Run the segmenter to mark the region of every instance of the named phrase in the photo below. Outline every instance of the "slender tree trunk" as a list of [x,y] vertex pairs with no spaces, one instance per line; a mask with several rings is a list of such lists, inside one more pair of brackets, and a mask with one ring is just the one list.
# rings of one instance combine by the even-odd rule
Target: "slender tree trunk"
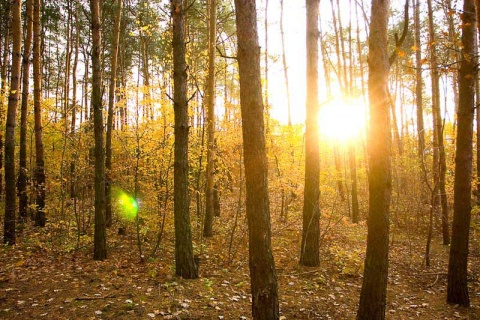
[[95,217],[94,240],[94,251],[93,260],[103,260],[107,258],[106,229],[105,206],[105,164],[103,131],[102,80],[101,52],[102,48],[101,15],[101,6],[99,0],[90,0],[91,19],[92,41],[92,89],[91,104],[93,111],[94,136],[95,140],[94,150],[95,160],[95,184],[94,188],[95,192]]
[[246,183],[246,212],[248,224],[249,240],[249,259],[252,299],[252,315],[255,320],[279,319],[279,310],[277,281],[271,245],[270,216],[268,189],[268,166],[266,152],[264,122],[264,107],[262,101],[262,90],[260,78],[260,48],[258,43],[257,22],[255,1],[247,0],[235,0],[237,34],[238,44],[238,60],[240,80],[240,95],[241,107],[245,173]]
[[213,236],[214,199],[214,172],[215,150],[214,133],[215,135],[215,61],[216,39],[216,0],[210,0],[208,8],[209,8],[209,27],[208,50],[209,57],[208,66],[208,73],[206,99],[207,113],[207,156],[206,179],[206,186],[205,195],[206,199],[205,210],[205,218],[203,234],[205,237],[209,237]]
[[34,0],[33,36],[33,63],[34,97],[34,114],[35,148],[36,161],[35,172],[36,211],[35,216],[35,224],[42,227],[45,226],[46,221],[45,210],[45,185],[46,181],[44,165],[43,129],[42,124],[42,74],[41,29],[41,21],[40,17],[41,11],[41,0]]
[[300,264],[307,266],[318,266],[320,261],[319,254],[319,241],[320,233],[319,226],[320,212],[319,199],[320,195],[319,184],[320,168],[319,147],[318,124],[319,103],[318,102],[318,39],[319,31],[318,27],[319,7],[319,0],[306,0],[307,16],[306,27],[307,33],[306,37],[307,61],[307,92],[305,146],[306,150],[305,161],[305,184],[303,214],[303,226],[301,248]]
[[[448,23],[448,27],[449,41],[451,41],[452,49],[454,49],[449,51],[453,53],[452,54],[453,61],[460,61],[459,51],[457,37],[457,32],[454,17],[456,15],[452,14],[456,11],[452,7],[451,0],[445,0],[444,5],[446,12],[447,19]],[[458,76],[458,71],[456,67],[452,72],[452,90],[453,92],[455,109],[453,125],[452,134],[455,135],[457,119],[456,116],[458,111],[459,99],[459,91],[458,85],[459,81]]]
[[189,203],[188,174],[188,133],[189,129],[188,118],[187,83],[187,67],[185,57],[185,45],[184,36],[185,32],[184,19],[185,12],[183,0],[172,0],[173,34],[173,48],[174,66],[173,70],[174,86],[175,139],[174,160],[174,213],[175,235],[175,253],[176,275],[189,279],[198,278],[198,267],[194,259],[190,222]]
[[21,114],[20,125],[20,143],[19,166],[20,164],[17,186],[18,186],[19,206],[19,217],[21,221],[26,221],[27,215],[28,200],[27,187],[27,127],[28,105],[30,70],[30,65],[33,30],[33,0],[28,0],[26,6],[26,15],[25,17],[26,21],[25,25],[26,29],[26,33],[24,41],[24,51],[22,63],[23,63],[22,88]]
[[335,139],[334,144],[333,150],[334,156],[334,161],[335,169],[336,181],[338,193],[342,202],[346,201],[345,200],[345,194],[343,177],[342,168],[342,161],[340,155],[339,145],[339,141]]
[[75,187],[76,189],[75,163],[78,156],[75,147],[75,134],[76,128],[77,106],[78,108],[77,99],[77,72],[79,51],[80,31],[80,25],[78,16],[80,11],[80,6],[78,0],[74,3],[76,4],[75,15],[74,13],[76,33],[75,38],[75,49],[74,60],[72,68],[72,77],[73,81],[72,94],[72,103],[71,126],[70,132],[71,138],[71,142],[72,158],[70,162],[70,197],[73,199],[75,204],[76,194]]
[[364,276],[357,315],[357,319],[385,319],[387,278],[388,274],[389,214],[391,187],[391,151],[390,100],[388,91],[389,59],[387,49],[387,37],[390,0],[372,0],[369,45],[369,75],[368,84],[369,88],[370,118],[368,147],[369,161],[369,205],[367,247],[365,262]]
[[[1,76],[0,90],[0,94],[2,97],[6,97],[7,77],[7,66],[9,63],[9,55],[10,33],[9,23],[10,21],[10,1],[5,1],[3,5],[4,5],[4,15],[3,13],[5,31],[4,29],[2,33],[4,43],[3,41],[2,63],[0,72]],[[2,171],[4,162],[4,143],[3,134],[0,130],[0,172]],[[5,123],[4,112],[5,108],[4,103],[4,99],[0,99],[0,126],[3,126]],[[0,200],[3,196],[3,174],[0,174]]]
[[120,28],[123,6],[123,0],[118,0],[117,5],[117,10],[115,22],[112,48],[111,67],[111,72],[109,88],[107,125],[106,138],[106,158],[105,165],[106,169],[105,174],[105,206],[106,226],[110,227],[112,223],[112,210],[111,187],[112,154],[112,142],[113,120],[114,111],[117,70],[118,53],[119,43]]
[[287,114],[288,126],[292,126],[291,115],[291,108],[290,89],[289,84],[288,69],[286,59],[285,41],[284,30],[284,24],[283,20],[284,14],[284,1],[280,0],[280,32],[281,36],[282,54],[282,61],[284,72],[285,84],[287,100]]
[[[447,298],[448,303],[464,306],[470,306],[467,278],[467,270],[469,239],[469,232],[471,216],[471,184],[473,149],[472,145],[473,141],[474,91],[474,85],[476,69],[474,54],[474,43],[475,9],[477,20],[480,16],[480,0],[465,0],[462,17],[462,58],[459,73],[459,101],[455,164],[454,201],[454,207],[453,222],[448,271]],[[475,1],[478,7],[475,8]]]
[[68,130],[68,120],[67,116],[69,107],[70,89],[70,74],[71,62],[72,48],[71,44],[72,32],[73,27],[72,24],[72,16],[71,1],[67,1],[66,6],[67,15],[66,20],[66,34],[65,57],[65,74],[63,91],[63,109],[61,113],[63,118],[65,122],[65,135]]
[[[432,90],[432,110],[434,129],[434,165],[433,163],[434,177],[435,181],[438,181],[438,187],[439,193],[437,194],[440,201],[441,207],[442,233],[444,246],[450,243],[448,216],[448,203],[446,195],[445,179],[446,175],[446,161],[444,144],[442,118],[440,108],[440,97],[439,76],[437,67],[437,63],[433,15],[432,0],[427,0],[428,10],[429,32],[430,36],[429,40],[430,44],[430,60],[431,68]],[[438,199],[434,203],[439,204]]]
[[352,210],[352,223],[359,223],[359,209],[358,196],[357,175],[356,152],[356,148],[354,142],[349,142],[349,148],[348,152],[350,172],[351,186]]
[[423,112],[423,89],[422,66],[421,44],[421,40],[420,9],[420,0],[413,0],[414,8],[414,16],[415,54],[416,76],[415,90],[416,112],[417,125],[418,145],[418,154],[420,165],[424,166],[425,138],[425,134]]
[[16,206],[15,177],[15,137],[16,115],[19,97],[21,69],[21,54],[22,36],[21,13],[21,0],[11,0],[12,34],[13,43],[12,50],[12,59],[11,72],[10,91],[8,95],[8,103],[5,142],[5,205],[4,228],[4,243],[10,245],[15,244],[16,240],[15,232]]

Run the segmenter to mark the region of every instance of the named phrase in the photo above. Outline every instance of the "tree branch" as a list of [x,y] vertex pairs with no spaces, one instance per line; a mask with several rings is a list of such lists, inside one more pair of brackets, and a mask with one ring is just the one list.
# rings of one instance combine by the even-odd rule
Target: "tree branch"
[[395,49],[392,53],[389,58],[389,65],[391,66],[395,61],[398,55],[398,51],[402,45],[406,37],[408,32],[409,18],[409,0],[405,0],[405,7],[404,27],[400,38],[399,40],[398,35],[399,34],[395,33]]

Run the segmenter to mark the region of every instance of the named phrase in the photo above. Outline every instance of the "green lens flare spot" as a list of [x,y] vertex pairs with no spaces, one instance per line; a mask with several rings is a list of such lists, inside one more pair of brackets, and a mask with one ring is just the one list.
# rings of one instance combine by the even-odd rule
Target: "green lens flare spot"
[[135,198],[122,191],[118,191],[116,196],[118,205],[119,205],[120,212],[123,217],[129,220],[131,220],[135,219],[138,213],[138,203]]

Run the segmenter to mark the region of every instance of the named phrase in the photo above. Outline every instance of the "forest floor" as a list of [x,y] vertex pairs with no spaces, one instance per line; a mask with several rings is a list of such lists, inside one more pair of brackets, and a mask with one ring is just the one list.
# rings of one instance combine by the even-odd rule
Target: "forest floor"
[[[0,319],[251,319],[247,240],[244,227],[232,250],[228,250],[230,237],[228,232],[218,232],[213,239],[203,240],[195,249],[200,255],[199,279],[185,280],[174,276],[172,233],[167,231],[160,245],[158,257],[140,263],[134,229],[128,230],[127,235],[109,235],[109,258],[102,262],[92,261],[92,245],[70,250],[58,250],[51,240],[55,230],[50,226],[43,229],[25,226],[16,246],[0,246]],[[321,266],[317,268],[300,267],[298,263],[299,220],[286,225],[274,223],[273,240],[278,279],[281,319],[355,319],[362,280],[366,235],[366,224],[353,225],[343,220],[332,224],[322,238]],[[424,264],[425,237],[410,235],[393,227],[391,231],[390,262],[387,301],[387,319],[480,319],[480,246],[477,234],[473,232],[469,261],[469,289],[472,307],[467,309],[446,304],[446,274],[448,259],[448,247],[442,246],[439,237],[432,241],[431,267],[427,269]]]

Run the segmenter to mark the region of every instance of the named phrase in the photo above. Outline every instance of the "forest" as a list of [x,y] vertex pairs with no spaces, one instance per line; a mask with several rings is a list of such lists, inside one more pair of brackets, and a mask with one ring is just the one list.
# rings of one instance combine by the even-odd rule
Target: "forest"
[[102,0],[6,0],[0,2],[0,215],[0,232],[0,319],[376,319],[480,319],[480,80],[478,76],[480,27],[480,0]]

